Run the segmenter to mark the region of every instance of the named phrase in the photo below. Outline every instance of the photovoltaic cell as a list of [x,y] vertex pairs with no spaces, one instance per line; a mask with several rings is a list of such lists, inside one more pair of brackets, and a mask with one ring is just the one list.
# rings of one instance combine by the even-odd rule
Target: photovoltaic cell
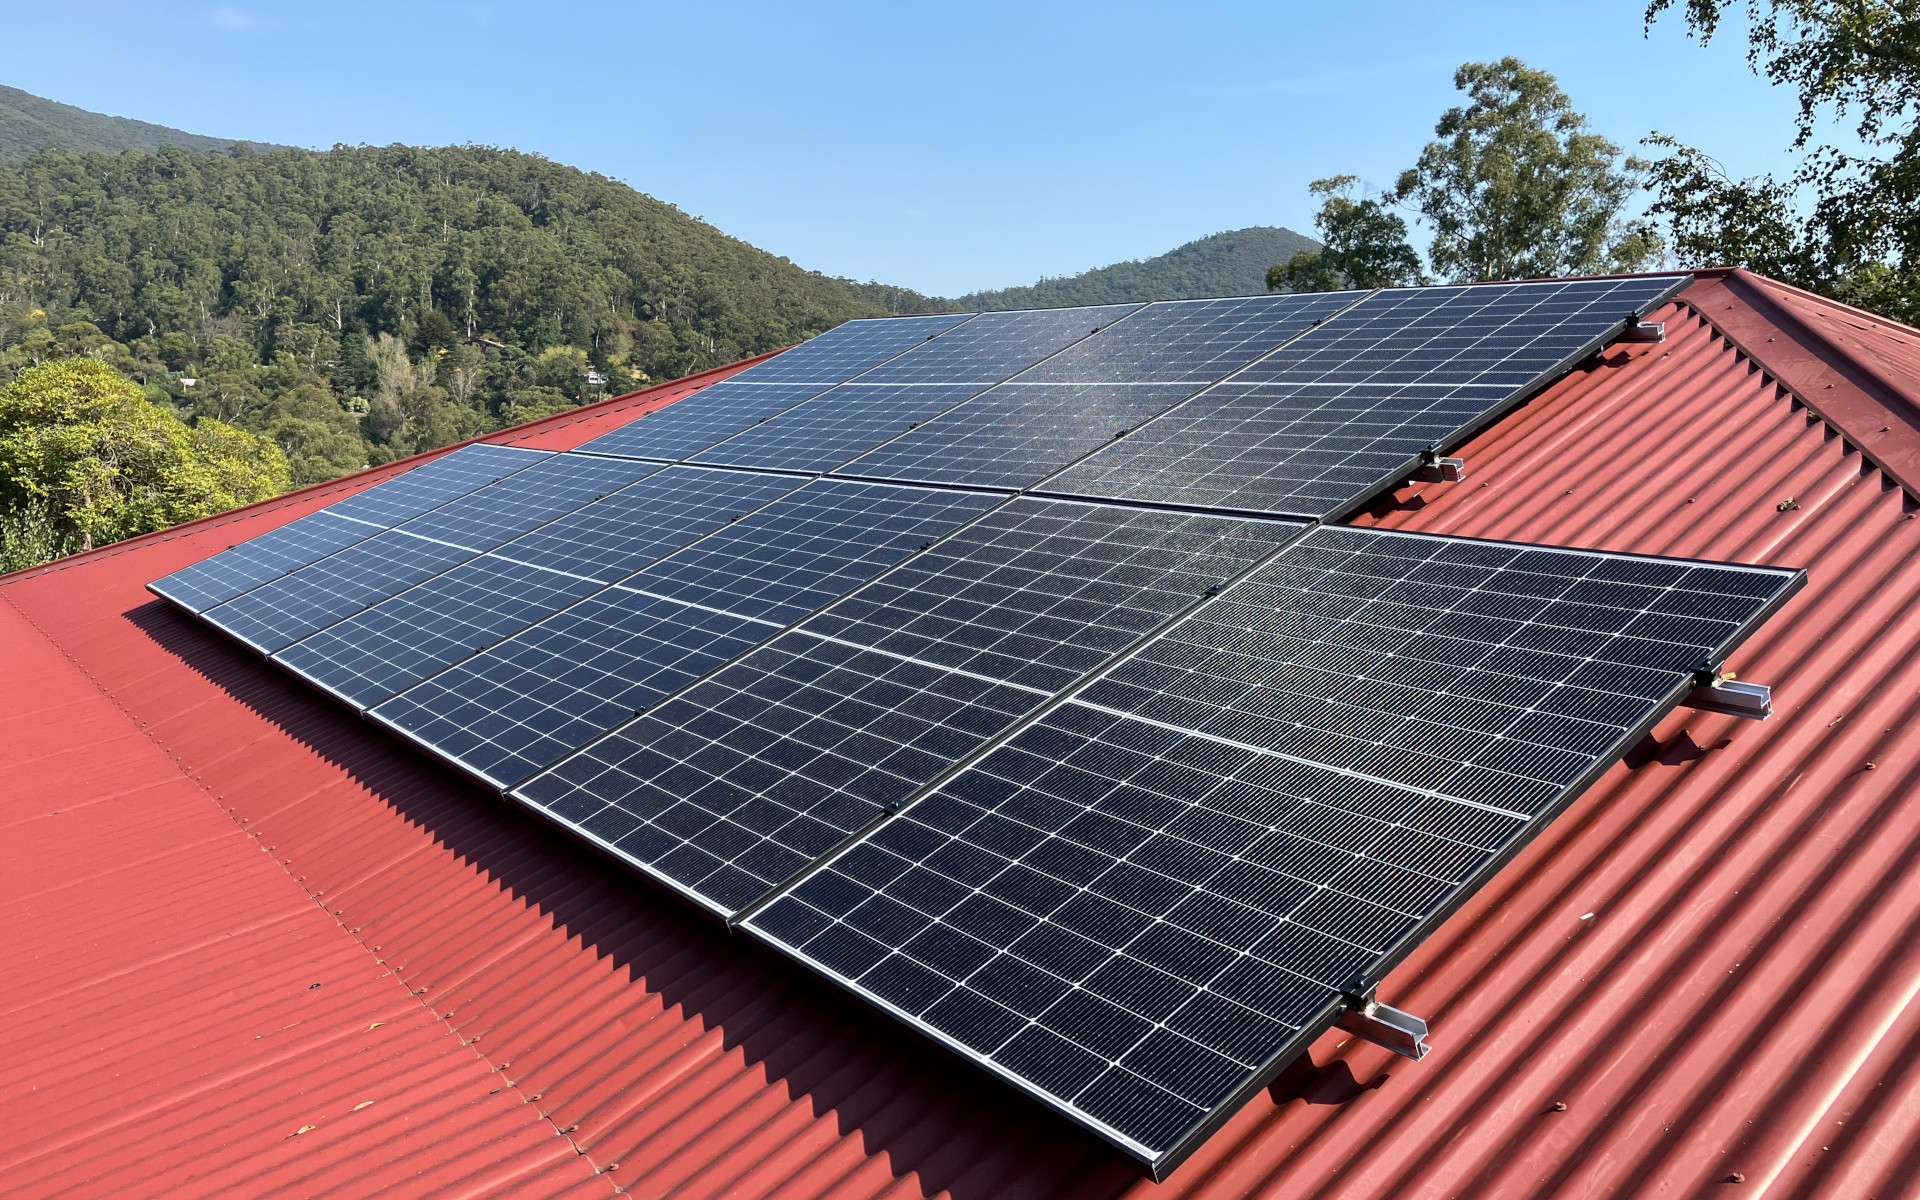
[[592,579],[540,568],[491,554],[477,557],[279,651],[276,660],[358,708],[368,707],[495,644],[604,587]]
[[373,718],[503,791],[773,636],[781,627],[771,622],[693,607],[614,587],[564,610],[478,656],[429,679],[369,710]]
[[839,475],[1018,490],[1033,486],[1073,461],[1109,443],[1185,398],[1193,389],[1187,384],[1040,384],[1010,383],[984,392],[937,419],[841,467]]
[[279,651],[277,660],[358,707],[371,706],[499,642],[655,560],[751,514],[753,510],[793,489],[792,478],[671,467],[433,578],[427,579]]
[[[975,493],[822,480],[714,532],[633,577],[377,708],[375,716],[498,787],[509,787],[777,633],[781,628],[961,525],[1000,499]],[[674,467],[673,471],[700,478],[747,481],[782,478]]]
[[958,533],[515,790],[515,796],[608,845],[615,853],[717,913],[731,916],[1089,672],[1266,555],[1299,528],[1290,524],[1018,499]]
[[580,451],[671,462],[681,460],[917,346],[968,319],[969,314],[943,314],[930,316],[851,321],[787,350],[766,361],[582,445]]
[[1352,304],[1362,293],[1353,292],[1161,303],[1146,306],[1002,385],[977,396],[839,468],[847,476],[1017,489],[1028,487],[1171,407],[1203,386],[1225,376]]
[[860,375],[861,383],[959,383],[992,384],[1011,377],[1116,322],[1143,307],[1139,303],[1103,306],[983,313]]
[[922,489],[828,479],[814,481],[777,503],[652,566],[628,581],[628,586],[666,598],[787,624],[833,601],[857,585],[1003,501],[1001,496],[970,491]]
[[1333,292],[1153,303],[1050,359],[1023,377],[1029,383],[1157,382],[1202,385],[1222,378],[1358,300],[1364,292]]
[[1394,290],[1373,296],[1045,484],[1048,492],[1313,516],[1335,512],[1400,477],[1422,451],[1454,445],[1480,423],[1590,350],[1623,320],[1661,301],[1687,280],[1685,275]]
[[773,470],[825,472],[977,394],[984,385],[970,383],[880,384],[846,383],[691,457],[691,461]]
[[970,319],[972,314],[961,313],[872,319],[850,321],[787,350],[729,379],[759,383],[839,383],[869,370]]
[[1345,987],[1383,971],[1686,691],[1694,665],[1721,657],[1801,583],[1798,572],[1324,527],[1296,544],[911,807],[872,830],[742,926],[1059,1109],[1161,1176],[1310,1042],[1339,1012]]
[[270,655],[311,634],[657,470],[651,465],[560,453],[412,519],[394,529],[347,548],[206,611],[204,618]]
[[482,443],[464,447],[423,464],[339,502],[189,566],[149,585],[149,589],[196,614],[465,494],[548,457],[548,453]]

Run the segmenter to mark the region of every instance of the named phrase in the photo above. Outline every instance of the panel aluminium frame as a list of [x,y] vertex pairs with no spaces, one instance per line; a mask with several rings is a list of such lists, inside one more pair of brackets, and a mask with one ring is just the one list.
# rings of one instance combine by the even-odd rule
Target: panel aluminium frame
[[[886,829],[911,818],[915,806],[906,806],[900,815],[878,825],[766,900],[744,918],[740,925],[751,935],[864,1000],[963,1059],[1007,1081],[1031,1099],[1109,1142],[1145,1173],[1162,1180],[1249,1099],[1273,1080],[1349,1008],[1338,990],[1320,986],[1328,1001],[1256,1069],[1238,1068],[1246,1076],[1176,1138],[1156,1146],[1142,1142],[1028,1081],[1023,1075],[931,1025],[918,1013],[902,1008],[805,953],[778,933],[759,926],[780,905],[791,907],[795,896],[807,893],[808,882],[832,875],[834,865],[867,848]],[[1481,860],[1455,888],[1404,931],[1348,984],[1349,991],[1363,991],[1403,959],[1482,886],[1660,720],[1692,687],[1692,672],[1674,668],[1672,688],[1653,702],[1554,796],[1527,816],[1496,851]],[[1492,553],[1537,550],[1568,556],[1581,556],[1615,562],[1660,564],[1664,568],[1692,566],[1770,576],[1775,584],[1770,594],[1755,592],[1742,620],[1721,622],[1730,631],[1710,650],[1709,661],[1716,664],[1774,614],[1805,582],[1804,572],[1772,568],[1745,568],[1732,564],[1614,554],[1383,531],[1320,528],[1327,534],[1349,537],[1420,539],[1452,548],[1486,547]],[[1011,747],[1021,733],[1039,729],[1051,716],[1075,710],[1112,712],[1099,706],[1089,710],[1074,700],[1099,684],[1096,679],[1032,718],[1000,745]],[[1100,680],[1115,676],[1147,649],[1174,638],[1178,625],[1101,673]],[[958,772],[921,795],[927,799],[946,794],[946,785],[957,786],[963,774]],[[1229,589],[1207,607],[1233,605],[1234,589]],[[1311,538],[1294,541],[1290,554],[1307,548]],[[1248,587],[1270,568],[1244,576]],[[815,923],[799,941],[814,937],[822,927]],[[1136,725],[1158,724],[1111,713]],[[887,884],[867,884],[877,897]],[[791,925],[791,916],[775,923]],[[1006,851],[1018,862],[1020,852]],[[1543,646],[1542,652],[1563,653]],[[975,762],[991,761],[983,754]],[[1193,895],[1210,894],[1202,888]],[[856,903],[857,892],[846,903]],[[991,802],[984,811],[996,811]]]
[[[1396,379],[1369,384],[1340,377],[1353,372],[1343,363],[1317,363],[1297,380],[1273,377],[1279,361],[1291,355],[1313,356],[1316,338],[1338,344],[1345,322],[1363,321],[1369,308],[1425,289],[1391,289],[1373,293],[1332,319],[1218,383],[1197,392],[1142,425],[1127,438],[1081,458],[1032,488],[1035,493],[1142,502],[1178,503],[1162,475],[1181,458],[1177,451],[1154,460],[1151,449],[1201,417],[1211,402],[1243,393],[1250,402],[1237,421],[1259,413],[1258,396],[1268,393],[1281,402],[1290,390],[1315,397],[1314,403],[1365,407],[1364,393],[1370,386],[1384,395],[1416,392],[1419,388]],[[1225,500],[1198,505],[1216,511],[1284,515],[1335,522],[1360,510],[1413,475],[1431,455],[1446,454],[1533,397],[1618,337],[1633,320],[1667,302],[1693,280],[1690,274],[1631,277],[1614,285],[1612,291],[1637,291],[1634,307],[1520,387],[1505,387],[1486,394],[1500,398],[1466,406],[1474,415],[1458,420],[1448,417],[1444,433],[1436,425],[1430,445],[1402,452],[1385,471],[1376,466],[1364,472],[1370,480],[1337,502],[1308,503],[1233,503],[1234,496],[1251,488],[1229,489]],[[1463,297],[1487,290],[1558,289],[1563,292],[1596,281],[1570,280],[1466,285],[1446,289]],[[1377,350],[1363,342],[1354,351],[1361,374],[1377,374]],[[1466,373],[1444,385],[1463,397],[1484,387]],[[1304,409],[1277,415],[1275,421],[1312,425],[1312,413]],[[1334,453],[1304,445],[1289,451],[1275,446],[1274,453],[1298,453],[1303,460]],[[1193,447],[1187,453],[1201,456],[1205,447]],[[1231,422],[1218,436],[1233,433]]]

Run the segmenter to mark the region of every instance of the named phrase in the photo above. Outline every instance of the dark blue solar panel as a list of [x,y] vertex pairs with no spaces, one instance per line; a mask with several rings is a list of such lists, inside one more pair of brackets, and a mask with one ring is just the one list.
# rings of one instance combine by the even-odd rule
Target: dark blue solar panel
[[1107,306],[983,313],[860,375],[861,383],[997,383],[1111,325],[1139,309],[1138,303]]
[[808,861],[898,803],[1054,695],[1254,563],[1299,529],[1293,524],[1017,499],[946,540],[519,788],[514,794],[599,838],[654,877],[719,913],[737,912]]
[[[507,787],[747,649],[982,512],[999,498],[973,493],[818,480],[798,492],[706,537],[630,579],[618,591],[601,594],[382,706],[376,715],[482,778]],[[761,477],[683,469],[689,474],[750,479]]]
[[787,624],[838,598],[859,583],[935,541],[1002,501],[1003,497],[968,491],[921,489],[821,479],[748,518],[656,564],[627,582],[631,587],[680,601]]
[[839,468],[839,475],[1018,490],[1033,486],[1070,463],[1148,421],[1191,393],[1190,384],[1036,384],[1011,382],[985,392],[941,416]]
[[731,522],[742,519],[803,485],[799,478],[678,466],[666,468],[619,492],[514,540],[509,554],[518,561],[612,583]]
[[535,567],[490,553],[467,562],[289,646],[275,656],[279,662],[357,707],[366,708],[491,646],[603,587],[596,580]]
[[1692,665],[1722,656],[1800,583],[1800,573],[1326,527],[1314,532],[892,820],[885,822],[742,925],[1093,1130],[1160,1176],[1189,1152],[1226,1111],[1271,1079],[1338,1013],[1351,980],[1382,977],[1424,922],[1436,921],[1691,686]]
[[828,471],[879,443],[906,432],[978,393],[982,386],[970,383],[869,385],[863,382],[842,385],[691,457],[691,461],[764,469],[818,473]]
[[1377,294],[1045,484],[1049,492],[1310,516],[1334,513],[1399,480],[1421,452],[1458,443],[1468,432],[1593,348],[1627,317],[1660,301],[1686,281],[1685,275],[1395,290]]
[[827,390],[831,383],[750,384],[728,379],[647,414],[581,445],[580,452],[667,462],[679,461]]
[[759,383],[837,383],[853,377],[910,350],[968,320],[973,315],[964,313],[853,320],[789,349],[731,378],[736,381]]
[[681,460],[890,359],[967,320],[967,313],[849,322],[721,382],[627,424],[578,447],[585,452],[672,462]]
[[527,631],[375,707],[369,715],[503,791],[779,632],[777,623],[679,604],[615,586],[545,620]]
[[323,628],[657,470],[654,466],[620,460],[563,454],[550,456],[532,467],[426,513],[385,534],[349,547],[207,611],[205,619],[271,654]]
[[479,443],[453,451],[323,509],[194,564],[149,585],[150,590],[196,613],[236,596],[548,457],[549,453]]
[[1048,360],[1023,377],[1028,382],[1186,382],[1199,386],[1222,378],[1358,300],[1365,292],[1338,292],[1153,303]]

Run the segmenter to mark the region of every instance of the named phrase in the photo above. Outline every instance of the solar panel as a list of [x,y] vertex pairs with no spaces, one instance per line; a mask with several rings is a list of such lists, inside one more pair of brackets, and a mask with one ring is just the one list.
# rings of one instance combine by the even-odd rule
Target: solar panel
[[[635,715],[975,516],[1000,499],[976,493],[821,480],[704,538],[607,591],[380,706],[373,715],[478,777],[505,789]],[[746,480],[780,478],[675,467],[686,474]]]
[[701,453],[695,460],[761,468],[823,472],[917,426],[965,400],[1132,313],[1139,304],[1100,307],[982,314],[858,377]]
[[982,393],[960,407],[840,468],[839,475],[1018,490],[1033,486],[1065,466],[1151,419],[1191,393],[1191,384],[1043,384],[1009,383]]
[[1282,523],[1022,499],[996,511],[518,788],[514,796],[599,842],[658,881],[721,915],[732,915],[1073,683],[1269,553],[1299,527]]
[[1330,317],[1368,293],[1353,291],[1153,303],[1046,361],[1025,377],[1029,383],[1128,382],[1187,382],[1197,385],[1216,381],[1268,352],[1316,322]]
[[1161,1177],[1336,1018],[1357,978],[1377,979],[1687,691],[1694,666],[1721,658],[1802,583],[1799,572],[1329,527],[1316,530],[748,918],[741,926],[1069,1116]]
[[196,614],[301,567],[548,457],[548,453],[481,443],[467,446],[415,467],[344,500],[202,560],[150,584],[149,589]]
[[635,420],[577,448],[583,452],[676,462],[913,348],[968,319],[970,313],[850,321],[721,382]]
[[653,465],[559,453],[505,478],[210,609],[203,618],[269,655],[308,635],[657,470]]
[[495,644],[649,563],[749,515],[755,509],[793,490],[793,478],[670,467],[483,555],[423,581],[281,650],[274,658],[357,707],[367,707]]
[[970,319],[974,314],[958,313],[869,319],[849,321],[785,351],[729,379],[758,383],[838,383],[877,366]]
[[1684,275],[1393,290],[1380,292],[1045,484],[1048,492],[1312,516],[1333,514],[1404,477],[1422,451],[1454,444],[1531,389],[1588,353],[1624,320],[1665,300],[1689,279]]
[[839,468],[847,476],[1018,489],[1030,486],[1182,400],[1199,387],[1223,377],[1353,303],[1363,293],[1324,293],[1151,304],[1039,364],[1019,377],[963,403]]

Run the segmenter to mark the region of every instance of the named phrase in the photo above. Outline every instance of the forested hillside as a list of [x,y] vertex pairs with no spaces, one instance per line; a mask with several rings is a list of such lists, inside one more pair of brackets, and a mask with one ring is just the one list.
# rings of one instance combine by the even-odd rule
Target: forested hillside
[[[51,147],[74,152],[97,151],[117,152],[128,149],[155,150],[166,144],[206,152],[231,150],[235,139],[202,136],[151,123],[98,113],[43,98],[0,84],[0,159],[22,160],[41,149]],[[256,143],[258,149],[280,148]]]
[[41,152],[20,163],[0,162],[0,384],[38,361],[81,353],[105,360],[144,385],[150,396],[190,418],[209,417],[271,436],[287,455],[297,482],[310,482],[589,400],[792,344],[852,318],[933,303],[906,290],[829,278],[753,247],[619,182],[516,152],[473,147],[254,152],[243,145],[230,154]]
[[1266,291],[1266,272],[1275,264],[1288,262],[1297,251],[1319,249],[1319,243],[1282,227],[1251,227],[1203,237],[1151,259],[1118,263],[1069,277],[1043,280],[1032,286],[976,293],[948,302],[959,309],[997,310],[1261,294]]

